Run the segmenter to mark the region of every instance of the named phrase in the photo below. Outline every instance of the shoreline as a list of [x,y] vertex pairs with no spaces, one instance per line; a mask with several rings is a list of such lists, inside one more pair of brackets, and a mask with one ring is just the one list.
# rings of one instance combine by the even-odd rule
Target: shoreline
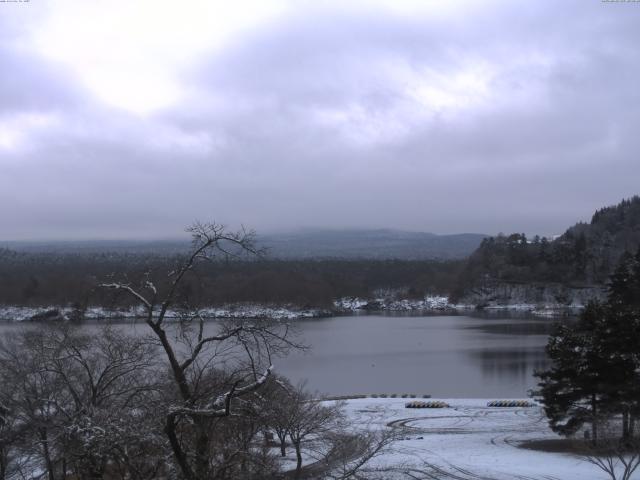
[[[429,315],[438,314],[461,314],[473,311],[528,313],[534,316],[544,318],[558,318],[578,315],[585,305],[537,304],[500,304],[479,306],[468,304],[451,304],[445,296],[434,296],[421,299],[395,299],[377,298],[373,299],[345,298],[336,300],[332,308],[302,308],[292,305],[233,304],[216,307],[205,307],[197,309],[200,315],[207,319],[260,319],[281,321],[320,318],[343,315],[389,313],[404,314],[408,313]],[[139,306],[126,309],[110,309],[99,306],[92,306],[82,310],[68,306],[29,306],[7,305],[0,307],[0,321],[9,322],[37,322],[75,320],[79,321],[107,319],[120,320],[129,319],[133,320],[147,317],[145,313]],[[166,318],[179,319],[185,314],[178,310],[169,310]]]

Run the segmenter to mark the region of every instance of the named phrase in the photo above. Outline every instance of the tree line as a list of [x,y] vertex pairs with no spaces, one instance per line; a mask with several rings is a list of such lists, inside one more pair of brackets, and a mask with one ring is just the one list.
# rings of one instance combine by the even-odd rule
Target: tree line
[[[184,280],[178,293],[183,300],[194,306],[215,306],[233,303],[290,304],[301,306],[329,307],[337,297],[374,297],[378,290],[398,290],[406,298],[418,298],[427,293],[447,293],[453,286],[464,261],[408,260],[272,260],[268,254],[260,258],[221,258],[194,266],[194,275]],[[146,277],[154,277],[159,286],[164,286],[168,281],[164,273],[173,270],[184,259],[183,255],[162,255],[115,253],[91,254],[56,254],[15,252],[0,249],[0,305],[52,306],[91,306],[124,307],[132,305],[131,299],[121,296],[115,297],[108,291],[98,288],[100,282],[115,275],[128,278],[131,283],[140,284]]]

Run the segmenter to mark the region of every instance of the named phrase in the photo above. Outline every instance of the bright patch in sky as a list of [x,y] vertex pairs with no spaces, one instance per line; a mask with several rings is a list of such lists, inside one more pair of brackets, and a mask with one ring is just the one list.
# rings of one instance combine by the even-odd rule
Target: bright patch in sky
[[491,78],[486,69],[470,68],[455,72],[444,73],[433,71],[427,71],[418,77],[414,76],[412,84],[409,88],[409,94],[427,109],[440,113],[448,110],[470,108],[481,104],[490,93],[488,85]]
[[9,150],[16,150],[24,148],[29,145],[28,141],[30,136],[34,131],[43,130],[53,125],[56,121],[55,115],[45,114],[26,113],[16,115],[6,118],[0,118],[0,149]]
[[90,90],[106,103],[135,113],[146,114],[179,102],[182,94],[180,72],[206,54],[214,53],[232,39],[234,35],[272,19],[283,11],[284,5],[277,1],[240,0],[235,2],[196,0],[186,3],[178,2],[141,0],[133,2],[88,2],[64,1],[56,4],[42,25],[34,32],[37,49],[50,58],[68,65]]

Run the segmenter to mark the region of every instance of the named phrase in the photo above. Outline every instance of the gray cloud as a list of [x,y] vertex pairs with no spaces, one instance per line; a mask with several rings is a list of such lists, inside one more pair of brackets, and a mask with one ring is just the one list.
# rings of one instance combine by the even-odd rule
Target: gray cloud
[[[492,2],[462,10],[453,17],[425,14],[405,15],[378,7],[300,7],[236,37],[221,50],[212,50],[178,73],[183,95],[179,103],[142,117],[107,105],[91,95],[80,80],[61,66],[10,44],[0,50],[0,65],[11,73],[0,80],[0,212],[4,238],[171,236],[196,218],[248,224],[264,231],[302,226],[389,227],[440,232],[504,232],[556,233],[579,219],[587,220],[594,209],[637,193],[640,163],[636,157],[640,116],[636,78],[640,75],[638,5],[573,2]],[[2,149],[3,120],[6,140],[18,145]]]

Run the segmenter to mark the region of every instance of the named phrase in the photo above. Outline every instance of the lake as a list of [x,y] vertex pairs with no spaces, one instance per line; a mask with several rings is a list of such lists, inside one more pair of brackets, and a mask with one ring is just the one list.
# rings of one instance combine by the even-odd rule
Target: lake
[[[380,315],[343,316],[295,321],[299,334],[299,340],[310,347],[309,352],[297,352],[275,361],[276,371],[295,381],[306,380],[309,389],[330,395],[377,393],[411,393],[419,395],[429,394],[435,397],[517,398],[526,397],[528,390],[536,386],[533,370],[545,368],[547,364],[544,348],[553,321],[526,316],[486,315]],[[138,333],[147,332],[146,325],[139,323],[122,324]],[[17,323],[0,323],[0,333],[21,328]]]
[[547,363],[544,347],[553,322],[547,319],[458,316],[412,316],[358,315],[299,321],[301,339],[312,348],[308,354],[296,353],[278,361],[277,370],[293,380],[307,379],[309,389],[336,395],[356,393],[402,393],[429,394],[435,397],[526,397],[528,390],[536,386],[533,370],[545,368]]

